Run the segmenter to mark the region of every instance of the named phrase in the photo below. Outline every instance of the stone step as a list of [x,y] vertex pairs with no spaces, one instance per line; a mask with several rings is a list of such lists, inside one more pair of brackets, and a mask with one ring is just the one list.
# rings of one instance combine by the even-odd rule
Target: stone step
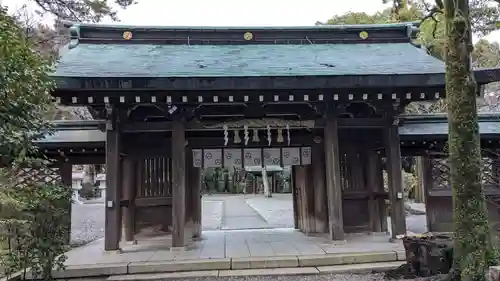
[[[344,253],[317,255],[281,256],[262,256],[209,259],[164,260],[141,262],[126,262],[91,264],[73,265],[68,265],[64,271],[54,271],[53,276],[59,279],[110,276],[118,276],[160,274],[172,274],[176,273],[185,274],[190,274],[184,272],[210,272],[215,271],[219,274],[226,274],[226,271],[232,274],[243,274],[255,272],[262,272],[259,270],[270,269],[266,272],[282,272],[277,269],[290,268],[298,268],[294,271],[299,271],[300,268],[312,268],[326,272],[330,271],[335,272],[342,270],[351,270],[351,266],[356,269],[365,267],[372,271],[370,264],[374,266],[382,264],[388,264],[393,265],[393,263],[399,261],[399,265],[405,259],[404,252],[394,251],[384,251],[380,252],[374,251],[373,252],[357,253]],[[295,270],[288,270],[291,272]]]
[[261,276],[281,276],[304,275],[327,274],[340,274],[344,273],[355,274],[361,274],[377,272],[382,272],[396,268],[402,265],[404,262],[387,262],[383,263],[378,263],[356,264],[331,266],[317,267],[302,267],[280,268],[254,269],[229,270],[196,271],[165,273],[143,274],[113,275],[106,279],[108,281],[138,281],[165,280],[189,278],[223,277]]

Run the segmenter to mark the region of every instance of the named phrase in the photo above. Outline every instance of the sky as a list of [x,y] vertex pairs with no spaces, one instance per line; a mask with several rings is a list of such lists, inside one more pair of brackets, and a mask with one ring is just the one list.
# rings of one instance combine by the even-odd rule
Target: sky
[[[213,26],[295,26],[312,25],[317,21],[325,21],[334,15],[344,13],[350,10],[354,11],[375,12],[384,8],[381,0],[358,0],[354,1],[330,0],[289,1],[281,0],[254,0],[250,1],[232,0],[182,0],[177,1],[167,0],[137,0],[138,4],[131,6],[125,10],[120,11],[118,15],[123,24],[134,25]],[[0,0],[3,4],[8,6],[12,9],[19,8],[30,0]]]
[[[308,26],[313,25],[318,21],[325,21],[333,16],[345,13],[350,11],[372,13],[382,10],[388,5],[382,5],[382,0],[357,0],[353,1],[337,0],[315,0],[299,1],[271,0],[254,0],[250,1],[234,0],[182,0],[177,1],[167,0],[137,0],[138,4],[131,6],[125,10],[120,10],[118,14],[122,24],[131,25],[193,26]],[[26,0],[0,0],[3,5],[7,5],[12,11],[31,1]],[[500,31],[490,35],[486,39],[500,41]],[[112,23],[109,19],[103,23]]]

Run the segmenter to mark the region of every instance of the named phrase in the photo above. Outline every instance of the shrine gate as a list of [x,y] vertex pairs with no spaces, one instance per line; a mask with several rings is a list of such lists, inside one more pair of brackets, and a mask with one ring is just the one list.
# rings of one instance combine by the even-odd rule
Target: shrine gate
[[[183,247],[201,235],[201,217],[200,176],[202,167],[243,167],[247,165],[293,165],[294,206],[296,227],[305,233],[327,233],[332,240],[344,240],[345,233],[386,231],[387,201],[390,205],[393,236],[406,233],[401,158],[405,151],[425,154],[426,143],[403,145],[400,114],[410,102],[435,100],[445,97],[444,64],[411,43],[419,29],[411,23],[405,24],[271,28],[203,28],[135,27],[76,24],[71,28],[72,40],[68,51],[61,59],[54,74],[58,86],[53,95],[58,103],[68,106],[87,106],[97,121],[82,122],[74,127],[91,126],[80,130],[65,129],[40,142],[46,154],[66,162],[105,163],[107,176],[105,250],[119,250],[123,229],[125,240],[131,241],[144,227],[161,224],[163,231],[172,235],[172,248]],[[500,80],[500,70],[475,70],[476,81],[481,85]],[[387,169],[388,190],[384,189],[382,170]]]

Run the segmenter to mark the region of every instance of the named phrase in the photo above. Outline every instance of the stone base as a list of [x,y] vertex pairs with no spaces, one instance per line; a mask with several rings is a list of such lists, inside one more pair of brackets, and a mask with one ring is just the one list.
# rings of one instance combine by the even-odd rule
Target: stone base
[[388,232],[371,232],[370,235],[380,237],[382,237],[390,235],[390,233]]
[[401,239],[403,238],[397,238],[399,237],[394,238],[390,237],[388,241],[391,243],[397,243],[403,240]]
[[121,248],[117,250],[109,250],[111,251],[104,250],[103,252],[106,254],[121,254],[123,253],[123,249]]
[[334,245],[344,245],[348,242],[345,240],[333,240],[332,243]]
[[188,250],[187,247],[188,246],[183,246],[185,247],[170,247],[170,252],[176,253],[180,253],[184,252]]
[[197,237],[192,237],[191,240],[194,241],[201,241],[206,239],[207,238],[202,235],[201,235]]

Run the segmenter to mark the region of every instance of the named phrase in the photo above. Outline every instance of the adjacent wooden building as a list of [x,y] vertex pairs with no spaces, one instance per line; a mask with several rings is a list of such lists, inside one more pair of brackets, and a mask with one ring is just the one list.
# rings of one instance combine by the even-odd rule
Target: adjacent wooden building
[[[328,233],[332,240],[344,240],[345,233],[386,231],[386,201],[390,204],[393,235],[406,234],[401,155],[436,155],[429,145],[439,150],[446,139],[445,126],[428,135],[426,124],[447,124],[443,118],[402,119],[400,115],[410,102],[441,99],[445,96],[444,64],[413,44],[412,40],[418,30],[414,24],[407,24],[270,28],[129,27],[79,24],[71,28],[72,40],[68,51],[61,59],[54,74],[58,86],[53,95],[57,102],[69,106],[88,106],[97,121],[61,123],[58,133],[39,142],[46,154],[69,163],[105,164],[107,173],[105,250],[118,250],[123,228],[125,240],[131,240],[144,226],[161,225],[163,230],[172,234],[172,247],[183,247],[193,238],[200,238],[201,217],[200,172],[205,167],[242,167],[248,165],[292,165],[296,228],[306,233]],[[500,70],[475,70],[476,81],[481,85],[500,80]],[[382,170],[387,170],[388,190],[384,189]],[[424,128],[410,129],[422,123]]]

